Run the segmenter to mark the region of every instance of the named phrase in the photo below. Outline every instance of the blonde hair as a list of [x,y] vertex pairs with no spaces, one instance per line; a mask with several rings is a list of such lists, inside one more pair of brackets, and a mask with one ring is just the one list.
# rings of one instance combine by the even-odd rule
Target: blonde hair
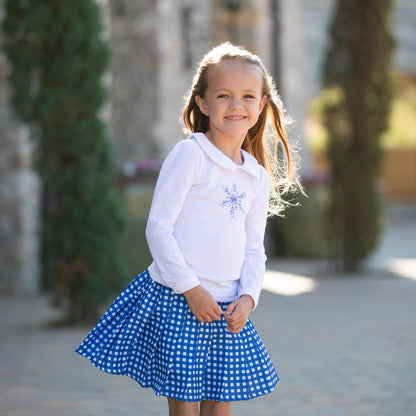
[[[256,123],[248,132],[242,145],[242,149],[253,155],[266,170],[270,179],[270,193],[269,214],[280,215],[288,201],[284,200],[282,196],[294,188],[302,189],[295,172],[288,140],[284,128],[284,113],[282,104],[271,77],[258,56],[249,52],[243,48],[226,42],[214,48],[204,56],[194,77],[192,86],[186,98],[186,103],[183,113],[183,121],[187,130],[191,132],[200,132],[205,133],[210,129],[209,117],[202,113],[196,102],[196,96],[204,97],[208,84],[208,69],[227,59],[234,60],[255,66],[260,70],[263,80],[262,95],[267,97],[266,103]],[[282,159],[279,147],[279,142],[283,149],[284,156]]]

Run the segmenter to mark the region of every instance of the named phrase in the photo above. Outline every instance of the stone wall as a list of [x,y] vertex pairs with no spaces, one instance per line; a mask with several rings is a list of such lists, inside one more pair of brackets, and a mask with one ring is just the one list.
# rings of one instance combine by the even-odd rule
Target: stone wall
[[157,112],[157,99],[156,90],[158,73],[159,59],[157,48],[157,28],[156,2],[144,0],[115,0],[110,3],[111,11],[112,65],[111,106],[112,118],[111,133],[117,164],[122,165],[126,160],[152,157],[158,153],[157,145],[154,140],[153,133],[153,125]]
[[210,19],[211,11],[210,3],[203,0],[148,1],[144,0],[115,0],[110,3],[111,7],[111,32],[113,52],[112,67],[112,84],[111,109],[112,115],[111,130],[117,164],[122,167],[126,161],[161,157],[165,156],[175,143],[184,137],[180,120],[183,104],[183,97],[191,84],[193,73],[203,54],[211,45]]
[[[213,43],[217,44],[228,40],[238,45],[241,45],[250,51],[260,55],[267,67],[270,67],[272,60],[272,41],[271,36],[272,30],[271,1],[267,0],[242,0],[235,2],[228,2],[221,0],[213,0],[213,17],[212,21]],[[234,8],[232,4],[238,4]]]

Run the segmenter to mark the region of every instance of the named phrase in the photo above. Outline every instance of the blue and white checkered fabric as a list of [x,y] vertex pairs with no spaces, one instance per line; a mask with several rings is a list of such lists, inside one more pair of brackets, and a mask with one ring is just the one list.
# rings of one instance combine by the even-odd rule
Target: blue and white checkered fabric
[[[133,280],[114,302],[76,351],[87,358],[99,369],[112,374],[126,375],[137,381],[143,387],[152,387],[155,393],[184,401],[197,402],[204,400],[226,401],[247,400],[273,391],[278,378],[269,356],[256,330],[250,321],[239,334],[232,334],[226,330],[225,318],[209,323],[200,323],[191,312],[183,295],[176,294],[170,289],[153,281],[146,271]],[[219,303],[223,311],[229,303]]]

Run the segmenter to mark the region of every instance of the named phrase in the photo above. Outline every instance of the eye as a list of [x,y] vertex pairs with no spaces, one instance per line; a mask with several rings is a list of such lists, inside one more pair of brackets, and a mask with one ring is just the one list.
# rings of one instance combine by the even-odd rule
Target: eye
[[226,94],[220,94],[216,97],[219,98],[228,98],[228,95]]
[[256,97],[250,94],[246,94],[244,97],[244,98],[249,99],[255,99]]

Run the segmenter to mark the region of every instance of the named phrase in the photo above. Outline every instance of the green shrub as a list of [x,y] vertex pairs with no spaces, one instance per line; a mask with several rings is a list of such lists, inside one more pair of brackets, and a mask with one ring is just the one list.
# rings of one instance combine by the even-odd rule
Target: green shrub
[[325,84],[328,89],[324,106],[324,120],[329,140],[327,152],[331,169],[330,200],[328,216],[329,224],[330,245],[343,270],[348,271],[356,270],[369,253],[375,248],[382,225],[382,215],[380,199],[377,187],[382,151],[380,140],[382,133],[386,131],[391,98],[391,80],[390,65],[393,46],[389,26],[392,0],[338,0],[330,31],[331,38],[324,69]]
[[124,216],[116,190],[112,154],[105,125],[100,118],[100,111],[106,99],[106,93],[102,80],[109,64],[109,47],[103,38],[98,4],[92,0],[63,0],[52,2],[45,0],[8,0],[5,5],[5,16],[3,24],[4,48],[11,67],[9,80],[12,88],[12,101],[17,114],[32,127],[36,151],[36,165],[44,186],[42,251],[43,259],[43,279],[45,286],[53,291],[56,303],[65,308],[67,319],[71,322],[92,319],[97,316],[99,305],[111,295],[125,276],[125,271],[121,256],[121,244]]

